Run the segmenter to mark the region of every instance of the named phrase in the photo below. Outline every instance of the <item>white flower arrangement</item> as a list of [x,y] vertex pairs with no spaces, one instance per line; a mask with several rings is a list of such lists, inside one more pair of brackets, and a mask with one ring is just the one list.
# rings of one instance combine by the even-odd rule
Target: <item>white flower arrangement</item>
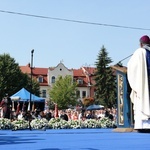
[[5,130],[3,129],[7,130],[5,129],[11,129],[12,127],[12,125],[10,119],[2,118],[0,118],[0,130]]
[[54,119],[56,118],[53,118],[49,121],[48,126],[49,124],[49,129],[65,129],[69,128],[68,122],[62,119],[58,118]]
[[88,119],[84,121],[85,127],[88,128],[101,128],[101,125],[99,121],[94,119]]
[[72,129],[80,129],[81,127],[81,122],[82,124],[81,120],[71,120],[69,121],[68,122],[69,128]]
[[41,129],[49,127],[48,126],[48,120],[44,118],[39,119],[37,118],[35,119],[33,119],[30,123],[32,129]]
[[49,129],[76,129],[91,128],[115,128],[116,126],[115,122],[106,117],[100,119],[99,120],[93,119],[88,119],[84,121],[80,120],[74,120],[76,121],[72,120],[66,121],[59,118],[53,118],[49,121],[48,126],[49,124]]
[[101,128],[112,128],[116,127],[116,126],[115,122],[110,119],[106,117],[102,117],[104,118],[101,118],[98,120],[100,124]]
[[[105,117],[97,120],[95,119],[87,119],[83,121],[81,120],[72,120],[66,121],[62,119],[58,118],[51,118],[51,119],[49,122],[46,118],[38,119],[33,119],[30,123],[32,129],[78,129],[91,128],[89,129],[96,128],[115,128],[116,126],[116,122],[109,119],[110,118]],[[19,130],[28,129],[29,127],[29,121],[22,119],[16,120],[11,122],[11,120],[9,119],[4,118],[0,118],[0,130],[9,129],[15,130]]]
[[29,122],[23,119],[17,119],[19,120],[15,120],[11,122],[12,126],[12,129],[15,130],[23,130],[28,128],[29,126]]

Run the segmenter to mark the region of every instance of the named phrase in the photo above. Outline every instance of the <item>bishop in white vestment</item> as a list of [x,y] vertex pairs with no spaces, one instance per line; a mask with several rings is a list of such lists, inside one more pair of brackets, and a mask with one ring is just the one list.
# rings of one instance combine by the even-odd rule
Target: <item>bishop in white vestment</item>
[[131,92],[130,97],[133,104],[134,116],[134,129],[138,129],[136,130],[143,129],[150,129],[150,86],[150,62],[150,40],[148,36],[146,35],[140,38],[140,45],[141,47],[136,50],[133,54],[127,65],[127,75],[129,84],[131,88]]

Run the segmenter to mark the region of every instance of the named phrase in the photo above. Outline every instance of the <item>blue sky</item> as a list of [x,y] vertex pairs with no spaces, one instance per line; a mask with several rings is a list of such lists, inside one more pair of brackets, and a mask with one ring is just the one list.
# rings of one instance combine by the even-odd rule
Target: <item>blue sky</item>
[[[0,54],[9,53],[11,57],[13,57],[19,65],[27,65],[31,60],[31,50],[34,49],[33,64],[36,67],[54,67],[61,61],[63,61],[64,65],[69,68],[79,68],[83,66],[92,66],[94,65],[101,47],[104,45],[108,52],[108,55],[112,60],[114,64],[132,54],[139,46],[139,38],[144,35],[150,35],[150,30],[139,30],[113,27],[109,26],[84,24],[62,21],[24,16],[5,13],[0,12]],[[150,26],[149,11],[150,13],[150,0],[144,0],[144,2],[140,0],[124,1],[126,0],[27,0],[0,0],[0,10],[16,12],[35,15],[58,18],[64,19],[75,20],[97,23],[104,24],[117,25],[131,27],[144,28],[148,29]],[[123,61],[123,65],[126,66],[128,59]]]

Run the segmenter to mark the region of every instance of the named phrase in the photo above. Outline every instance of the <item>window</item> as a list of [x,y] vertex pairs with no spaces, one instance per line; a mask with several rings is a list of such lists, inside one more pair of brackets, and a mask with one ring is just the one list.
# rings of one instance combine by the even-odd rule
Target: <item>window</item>
[[79,99],[80,95],[80,91],[79,90],[76,92],[76,95]]
[[46,90],[42,90],[42,97],[45,98],[46,98]]
[[77,80],[78,84],[83,84],[83,79],[79,79]]
[[86,97],[86,91],[82,91],[82,98]]
[[41,76],[39,77],[37,78],[39,79],[37,79],[39,83],[43,83],[43,77]]
[[51,83],[55,83],[55,76],[52,76],[51,81]]

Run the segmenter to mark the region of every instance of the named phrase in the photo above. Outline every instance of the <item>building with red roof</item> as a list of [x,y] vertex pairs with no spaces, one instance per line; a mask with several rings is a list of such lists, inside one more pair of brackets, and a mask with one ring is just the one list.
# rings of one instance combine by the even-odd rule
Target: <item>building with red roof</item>
[[[74,81],[77,81],[78,85],[77,87],[78,89],[78,93],[79,99],[81,99],[85,97],[94,97],[94,93],[95,89],[94,84],[95,84],[94,79],[94,74],[95,68],[93,67],[82,67],[78,69],[69,69],[61,62],[55,67],[44,68],[34,67],[32,70],[32,74],[33,78],[37,80],[39,82],[40,86],[40,91],[41,95],[39,95],[47,100],[49,100],[49,93],[48,93],[53,84],[54,83],[55,83],[56,78],[61,75],[61,76],[70,75],[73,77]],[[30,75],[31,73],[30,63],[25,66],[20,66],[21,71]]]

